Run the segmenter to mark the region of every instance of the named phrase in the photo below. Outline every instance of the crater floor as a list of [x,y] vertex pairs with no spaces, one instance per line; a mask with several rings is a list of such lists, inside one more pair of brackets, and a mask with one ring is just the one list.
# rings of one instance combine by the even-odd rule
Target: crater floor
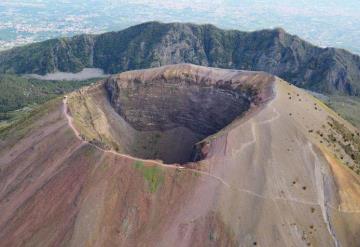
[[[252,101],[256,98],[258,91],[255,87],[248,86],[234,78],[224,81],[211,81],[209,77],[195,77],[182,72],[182,74],[153,76],[145,79],[139,74],[130,78],[122,77],[112,77],[105,84],[109,99],[116,112],[133,128],[136,133],[128,149],[130,154],[137,157],[148,159],[159,159],[167,163],[184,163],[194,161],[198,159],[196,144],[221,130],[249,109]],[[122,132],[127,131],[123,128]]]
[[257,108],[272,96],[271,88],[273,77],[264,73],[243,72],[226,70],[210,70],[203,67],[188,65],[180,65],[175,67],[167,66],[149,71],[132,71],[111,77],[99,85],[85,89],[72,99],[77,108],[74,114],[78,114],[76,118],[79,123],[83,137],[94,144],[107,149],[113,149],[121,153],[144,159],[159,160],[167,164],[181,164],[201,160],[207,155],[203,148],[206,139],[222,131],[226,131],[233,121],[239,121],[243,115]]
[[[5,246],[81,246],[85,243],[89,246],[314,246],[360,246],[360,177],[356,172],[360,170],[358,160],[352,157],[354,148],[359,142],[359,132],[322,103],[304,91],[268,74],[215,69],[189,65],[175,65],[160,68],[122,73],[96,85],[91,86],[46,104],[23,122],[3,133],[0,143],[0,243]],[[186,161],[190,152],[184,152],[186,144],[181,142],[185,135],[190,151],[196,142],[196,152],[202,160],[181,166],[164,164],[159,161],[139,159],[138,156]],[[220,110],[229,113],[221,120],[212,120],[212,113],[221,118]],[[165,143],[157,145],[150,141],[156,134]],[[169,84],[174,84],[177,93],[169,94]],[[154,147],[160,154],[149,150]],[[147,103],[136,108],[142,101]],[[147,149],[138,147],[147,144]]]

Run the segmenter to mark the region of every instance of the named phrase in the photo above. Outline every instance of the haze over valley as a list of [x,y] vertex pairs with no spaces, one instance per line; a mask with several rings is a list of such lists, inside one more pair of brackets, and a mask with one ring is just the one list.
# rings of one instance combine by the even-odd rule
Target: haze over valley
[[255,247],[360,247],[360,102],[359,4],[356,0],[342,1],[229,0],[206,2],[201,0],[159,1],[65,0],[5,0],[0,2],[0,150],[0,246],[13,247],[103,247],[169,247]]

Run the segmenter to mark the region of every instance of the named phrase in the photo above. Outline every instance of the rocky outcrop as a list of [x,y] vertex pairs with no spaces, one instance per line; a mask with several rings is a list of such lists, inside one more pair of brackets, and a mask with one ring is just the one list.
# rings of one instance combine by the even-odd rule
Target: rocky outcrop
[[[121,73],[106,84],[114,86],[105,90],[103,82],[90,86],[48,103],[29,115],[25,120],[0,133],[0,246],[157,246],[203,247],[214,246],[332,246],[358,247],[360,242],[360,161],[353,156],[354,147],[360,143],[359,132],[334,112],[306,92],[278,78],[261,73],[206,68],[192,65],[174,65],[161,68]],[[200,93],[208,85],[216,92],[216,81],[232,81],[231,86],[242,84],[253,85],[260,89],[256,95],[262,97],[259,106],[236,120],[217,133],[197,142],[203,156],[201,161],[182,164],[166,164],[154,158],[185,157],[191,142],[185,142],[190,132],[180,127],[158,131],[158,127],[143,131],[135,129],[119,113],[120,106],[129,117],[129,111],[143,111],[146,118],[160,109],[155,96],[168,100],[169,91],[148,96],[156,107],[139,109],[132,106],[140,97],[126,101],[123,97],[135,90],[157,92],[155,77],[160,79],[157,84],[162,86],[179,85],[179,78],[186,85],[197,87]],[[180,108],[179,116],[192,111],[184,92],[191,96],[208,98],[206,90],[203,96],[185,88],[178,90],[185,107]],[[110,103],[107,90],[117,92]],[[149,160],[142,159],[137,154],[148,155]],[[178,105],[168,104],[176,113]],[[195,97],[195,103],[206,103]],[[120,97],[119,104],[115,104],[115,97]],[[151,123],[137,118],[142,123]],[[159,151],[157,156],[151,151]]]
[[153,67],[170,64],[183,63],[190,63],[214,67],[265,71],[281,77],[298,86],[324,93],[343,93],[349,95],[360,95],[360,57],[341,49],[329,48],[319,48],[293,35],[288,34],[282,29],[264,30],[253,32],[244,32],[232,30],[222,30],[210,25],[200,25],[176,23],[167,24],[155,22],[150,22],[128,28],[119,32],[111,32],[95,36],[91,35],[83,35],[72,38],[51,40],[27,46],[14,49],[0,53],[0,72],[29,73],[36,73],[43,74],[56,71],[77,72],[86,67],[98,67],[109,73],[116,73],[129,70]]
[[[264,89],[259,85],[270,87],[273,77],[264,73],[255,74],[243,72],[218,73],[224,77],[211,78],[215,73],[202,67],[183,64],[178,66],[171,66],[153,70],[153,75],[148,75],[144,78],[146,71],[124,73],[118,76],[109,77],[105,84],[111,103],[121,116],[125,118],[135,128],[141,130],[164,130],[180,126],[186,127],[194,131],[209,135],[218,131],[250,108],[250,104],[260,104],[261,100],[259,95]],[[250,84],[244,80],[257,77],[258,82]],[[265,83],[260,83],[261,78]],[[222,79],[228,77],[229,79]]]
[[[184,163],[198,159],[204,155],[195,150],[195,144],[209,136],[215,134],[246,113],[253,111],[273,97],[272,90],[274,76],[260,72],[255,73],[251,72],[239,71],[217,70],[188,64],[166,66],[149,70],[131,71],[110,77],[105,83],[105,87],[112,106],[120,116],[139,134],[139,138],[135,138],[136,149],[132,148],[129,153],[138,157],[152,159],[160,159],[168,163]],[[180,142],[187,144],[182,146],[187,150],[169,149],[165,147]],[[174,151],[162,155],[163,149]],[[144,135],[151,137],[151,141],[145,141]],[[120,132],[127,132],[126,128],[121,128]]]

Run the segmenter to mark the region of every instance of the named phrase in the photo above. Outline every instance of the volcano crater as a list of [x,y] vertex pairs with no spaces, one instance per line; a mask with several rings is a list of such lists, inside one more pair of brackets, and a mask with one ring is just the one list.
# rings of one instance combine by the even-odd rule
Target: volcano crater
[[165,163],[170,164],[176,163],[181,164],[196,161],[205,157],[205,154],[201,152],[201,141],[223,129],[250,109],[252,104],[258,104],[261,100],[256,84],[250,85],[241,80],[213,78],[190,73],[172,74],[160,74],[155,76],[139,75],[127,76],[125,72],[121,77],[111,77],[104,83],[111,104],[114,109],[130,128],[120,128],[121,135],[129,137],[119,139],[127,139],[123,152],[130,155],[144,159],[161,160]]

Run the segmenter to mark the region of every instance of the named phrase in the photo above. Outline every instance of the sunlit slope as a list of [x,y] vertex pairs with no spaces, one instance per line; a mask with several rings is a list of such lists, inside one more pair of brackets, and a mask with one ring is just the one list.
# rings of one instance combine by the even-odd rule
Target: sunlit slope
[[[273,94],[268,100],[235,119],[229,126],[197,143],[201,150],[204,160],[176,166],[163,164],[159,161],[143,160],[119,153],[128,153],[128,142],[121,142],[121,136],[110,138],[114,132],[128,130],[128,136],[134,132],[109,101],[103,84],[85,88],[63,100],[55,101],[25,125],[12,130],[2,137],[0,156],[1,177],[0,182],[0,242],[6,246],[228,246],[357,246],[360,242],[360,185],[358,152],[359,138],[355,128],[306,92],[276,78],[266,83],[272,87]],[[169,66],[171,71],[210,75],[215,72],[204,67]],[[233,71],[231,75],[235,77],[245,73]],[[177,144],[168,142],[166,147],[170,149]],[[169,70],[155,71],[161,75]],[[137,73],[153,73],[149,70]]]

